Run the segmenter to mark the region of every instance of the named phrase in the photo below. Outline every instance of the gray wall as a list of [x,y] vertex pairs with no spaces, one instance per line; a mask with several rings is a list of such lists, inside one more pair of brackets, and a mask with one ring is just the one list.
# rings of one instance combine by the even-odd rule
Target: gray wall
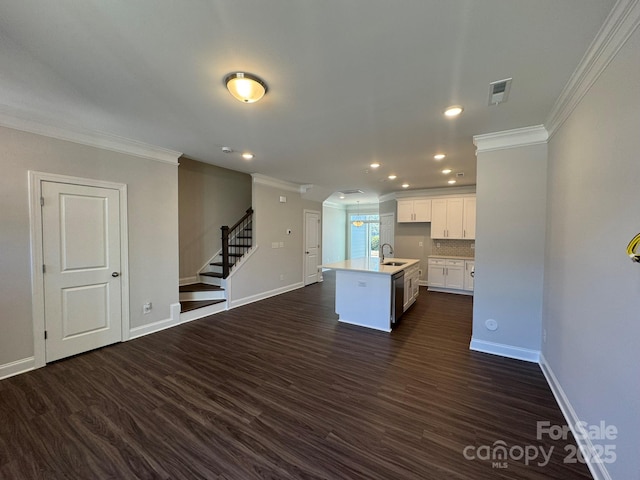
[[[477,153],[477,218],[473,324],[473,340],[507,345],[513,347],[540,351],[545,232],[546,224],[546,172],[547,144],[540,144],[524,147]],[[486,319],[495,319],[499,326],[494,332],[485,327]]]
[[[254,232],[256,243],[258,247],[254,254],[234,272],[232,279],[231,304],[257,295],[266,296],[280,289],[299,287],[303,280],[303,209],[314,210],[322,214],[322,203],[303,199],[301,193],[253,182],[253,202],[255,214]],[[272,248],[272,242],[284,242],[284,248]],[[279,203],[280,196],[287,196],[287,203]],[[291,235],[286,234],[287,229],[291,229]]]
[[221,248],[221,226],[226,225],[231,226],[242,217],[251,205],[251,176],[246,174],[181,157],[178,171],[179,191],[179,223],[180,279],[196,276],[200,268],[208,262]]
[[[130,290],[130,326],[134,327],[170,318],[170,304],[178,302],[178,195],[176,166],[6,128],[0,127],[0,164],[2,168],[0,179],[0,309],[0,365],[33,356],[33,338],[32,327],[28,175],[29,170],[123,183],[128,185],[129,254]],[[152,313],[142,316],[142,304],[150,300],[154,307]]]
[[347,247],[346,241],[347,235],[346,221],[347,217],[345,209],[337,206],[323,205],[322,226],[322,263],[325,264],[345,260]]
[[618,438],[611,443],[616,445],[617,461],[605,465],[613,479],[640,479],[640,370],[640,264],[633,264],[625,254],[626,243],[640,231],[640,31],[636,30],[568,119],[549,142],[548,227],[545,278],[544,327],[547,333],[543,354],[580,419],[592,425],[604,421],[619,428]]
[[431,223],[395,223],[395,240],[394,256],[400,258],[405,258],[420,259],[421,281],[427,281],[428,260],[428,256],[432,254],[432,247],[430,235]]

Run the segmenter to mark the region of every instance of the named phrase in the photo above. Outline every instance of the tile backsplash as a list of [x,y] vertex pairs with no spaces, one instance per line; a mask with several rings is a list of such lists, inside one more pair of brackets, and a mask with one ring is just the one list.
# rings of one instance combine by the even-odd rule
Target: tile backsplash
[[472,247],[475,247],[475,240],[454,240],[432,239],[432,246],[431,255],[455,256],[470,257],[475,257],[475,251]]

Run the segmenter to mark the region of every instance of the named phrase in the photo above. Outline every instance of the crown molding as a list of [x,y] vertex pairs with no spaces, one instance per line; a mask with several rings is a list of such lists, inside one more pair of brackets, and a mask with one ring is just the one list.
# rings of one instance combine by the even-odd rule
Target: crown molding
[[283,190],[290,191],[298,193],[305,193],[310,187],[310,185],[302,185],[266,176],[261,174],[254,173],[250,175],[253,177],[253,182],[259,184]]
[[183,153],[158,147],[115,135],[64,125],[50,120],[27,118],[6,111],[5,106],[0,106],[0,126],[84,145],[140,157],[174,165],[178,165],[178,159]]
[[339,210],[346,210],[345,206],[343,205],[328,201],[325,201],[322,203],[323,207],[331,208]]
[[473,136],[473,142],[477,149],[477,153],[539,144],[548,142],[548,133],[543,125],[537,125],[535,126],[527,127],[492,133]]
[[606,19],[604,23],[555,103],[545,123],[550,138],[560,128],[613,59],[617,53],[640,24],[640,0],[618,0]]

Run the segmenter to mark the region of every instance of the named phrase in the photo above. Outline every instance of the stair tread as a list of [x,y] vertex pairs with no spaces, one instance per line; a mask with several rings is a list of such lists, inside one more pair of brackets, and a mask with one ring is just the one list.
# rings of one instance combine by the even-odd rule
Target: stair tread
[[219,278],[223,278],[223,277],[222,273],[214,272],[203,272],[198,275]]
[[247,248],[251,248],[251,245],[243,244],[229,244],[229,247],[238,247]]
[[191,301],[181,301],[180,303],[181,309],[181,313],[217,304],[222,303],[226,301],[225,299],[219,299],[215,300]]
[[191,292],[212,291],[221,291],[225,290],[220,286],[212,285],[201,283],[197,283],[195,284],[183,285],[179,287],[179,292]]

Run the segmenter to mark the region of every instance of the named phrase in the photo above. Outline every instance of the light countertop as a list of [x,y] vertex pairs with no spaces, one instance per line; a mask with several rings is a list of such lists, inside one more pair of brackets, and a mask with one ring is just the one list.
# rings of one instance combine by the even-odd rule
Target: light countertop
[[396,266],[386,265],[381,265],[379,258],[363,258],[348,260],[327,264],[321,265],[321,267],[336,270],[344,270],[385,274],[392,275],[416,264],[421,261],[418,259],[414,259],[394,258],[390,257],[385,259],[385,262],[403,262],[403,265]]
[[474,257],[459,256],[443,255],[429,255],[428,258],[443,259],[465,260],[474,260]]

